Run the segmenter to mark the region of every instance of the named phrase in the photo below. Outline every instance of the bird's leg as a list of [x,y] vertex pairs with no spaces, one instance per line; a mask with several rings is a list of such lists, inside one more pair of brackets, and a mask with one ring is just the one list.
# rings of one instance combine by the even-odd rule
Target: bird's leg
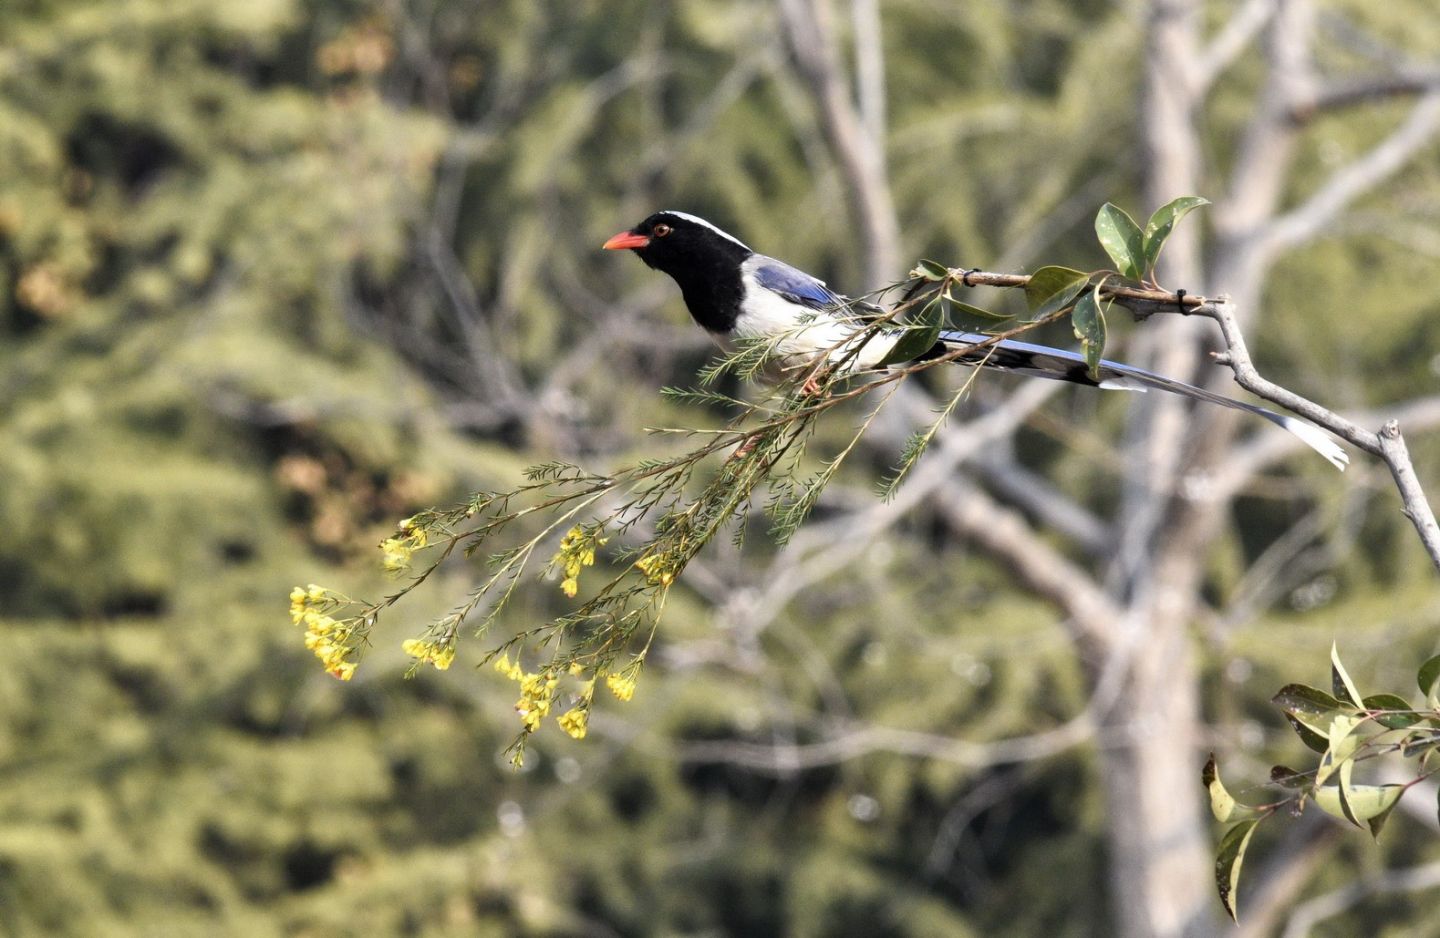
[[735,460],[741,459],[749,455],[756,448],[757,442],[757,437],[753,435],[746,437],[734,451],[728,459]]
[[821,378],[829,371],[829,364],[822,361],[810,367],[800,390],[805,397],[818,397],[826,390]]

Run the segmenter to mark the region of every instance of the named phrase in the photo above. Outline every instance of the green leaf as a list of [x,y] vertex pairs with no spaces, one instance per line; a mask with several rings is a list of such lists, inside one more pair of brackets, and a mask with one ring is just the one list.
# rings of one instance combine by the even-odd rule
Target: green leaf
[[1398,803],[1405,790],[1404,786],[1380,786],[1384,787],[1394,787],[1400,789],[1393,803],[1374,816],[1365,819],[1373,838],[1377,840],[1391,813]]
[[1140,280],[1144,261],[1144,236],[1135,221],[1122,209],[1108,202],[1100,210],[1095,220],[1095,230],[1100,243],[1115,264],[1118,271],[1124,276],[1132,280]]
[[1317,768],[1314,783],[1317,787],[1321,785],[1340,767],[1348,762],[1353,756],[1358,747],[1360,740],[1353,735],[1356,728],[1363,722],[1363,718],[1349,714],[1336,714],[1330,721],[1327,736],[1328,745]]
[[1103,310],[1100,305],[1099,292],[1101,284],[1097,283],[1093,290],[1083,295],[1076,303],[1071,315],[1073,329],[1076,336],[1081,342],[1091,378],[1099,381],[1099,367],[1106,339],[1106,327]]
[[1361,826],[1351,802],[1353,791],[1352,781],[1354,766],[1354,760],[1347,760],[1341,763],[1337,771],[1340,807],[1346,819],[1356,826]]
[[1362,699],[1361,695],[1340,661],[1336,644],[1332,642],[1331,658],[1332,668],[1332,690],[1337,699],[1352,706],[1359,707]]
[[1323,734],[1290,713],[1286,713],[1285,717],[1305,745],[1314,752],[1323,753],[1328,749],[1328,741]]
[[1202,771],[1202,783],[1207,788],[1210,798],[1212,813],[1216,819],[1222,823],[1253,818],[1263,816],[1263,812],[1253,807],[1239,803],[1228,792],[1219,778],[1216,760],[1212,752]]
[[1002,313],[974,306],[956,299],[947,289],[946,299],[953,307],[955,312],[968,316],[984,319],[1005,321],[1014,318],[1010,314]]
[[1440,709],[1440,655],[1436,655],[1423,663],[1417,674],[1417,682],[1419,683],[1421,692],[1425,694],[1429,705],[1433,708]]
[[899,362],[908,362],[927,352],[935,343],[945,323],[945,300],[938,295],[925,305],[917,316],[908,324],[890,351],[877,365],[881,367]]
[[1173,200],[1155,211],[1147,222],[1143,238],[1144,267],[1146,272],[1153,270],[1165,242],[1172,232],[1174,227],[1183,217],[1196,208],[1211,203],[1206,199],[1194,196],[1185,196]]
[[1274,765],[1271,770],[1270,776],[1272,783],[1288,788],[1297,789],[1309,786],[1310,780],[1308,776],[1286,766],[1282,765]]
[[1089,281],[1089,274],[1063,266],[1045,266],[1035,271],[1025,285],[1024,292],[1033,319],[1041,319],[1056,312],[1070,304]]
[[1351,820],[1357,819],[1367,821],[1387,813],[1395,806],[1405,789],[1404,785],[1389,784],[1385,785],[1352,785],[1343,796],[1345,800],[1343,806],[1341,787],[1328,785],[1315,788],[1314,800],[1324,811],[1340,819]]
[[943,281],[949,277],[949,270],[943,264],[930,260],[921,260],[910,273],[910,278],[921,279],[934,282]]
[[1382,693],[1365,697],[1362,702],[1364,710],[1389,712],[1377,714],[1374,718],[1378,723],[1392,729],[1405,729],[1421,721],[1422,717],[1413,711],[1408,702],[1396,695]]
[[1401,743],[1401,756],[1409,758],[1432,751],[1440,747],[1440,734],[1431,735],[1427,734],[1413,734]]
[[1315,688],[1300,684],[1288,684],[1281,688],[1270,701],[1289,713],[1316,716],[1329,716],[1344,709],[1336,698]]
[[1238,921],[1237,906],[1235,900],[1242,864],[1249,841],[1261,819],[1253,819],[1240,822],[1226,832],[1217,849],[1215,875],[1220,901],[1232,919]]

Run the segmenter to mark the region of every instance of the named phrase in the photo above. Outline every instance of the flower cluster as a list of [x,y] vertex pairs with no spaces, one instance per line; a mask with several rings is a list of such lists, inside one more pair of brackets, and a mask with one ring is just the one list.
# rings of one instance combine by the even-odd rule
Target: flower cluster
[[328,673],[341,680],[348,681],[353,677],[358,663],[350,658],[358,647],[354,642],[354,627],[351,620],[338,620],[325,612],[340,602],[324,588],[313,584],[305,588],[297,587],[290,593],[290,612],[293,623],[306,625],[305,644],[320,660]]
[[587,530],[583,525],[576,525],[565,534],[556,553],[551,560],[551,565],[560,568],[564,574],[561,584],[561,589],[567,597],[574,597],[578,591],[578,577],[583,567],[592,566],[595,560],[597,547],[605,544],[609,538],[597,537],[598,529]]
[[558,717],[557,722],[568,735],[577,740],[583,739],[586,735],[589,710],[587,703],[575,707]]
[[[551,667],[539,672],[526,672],[506,654],[496,659],[494,666],[496,671],[520,684],[521,696],[514,706],[521,718],[526,734],[534,733],[554,706],[561,675]],[[583,739],[587,731],[589,710],[596,682],[593,678],[582,683],[580,697],[574,707],[557,717],[557,723],[572,738]],[[579,676],[585,673],[584,667],[573,662],[568,669],[570,675]]]
[[636,679],[631,675],[620,673],[609,673],[605,678],[607,687],[615,697],[623,702],[632,699],[636,686]]
[[559,681],[555,672],[548,669],[542,672],[526,672],[506,654],[496,660],[494,666],[496,671],[521,684],[521,698],[514,704],[527,733],[533,733],[538,729],[541,721],[550,711]]
[[383,540],[379,546],[383,554],[383,566],[388,572],[399,573],[409,569],[413,553],[428,546],[428,535],[426,529],[417,524],[415,518],[411,517],[401,522],[396,535]]
[[648,583],[667,587],[673,582],[677,571],[672,561],[663,554],[651,553],[637,560],[634,565],[645,575]]
[[454,641],[413,639],[402,642],[402,650],[408,655],[417,659],[419,663],[430,663],[438,670],[447,670],[453,662],[455,655]]
[[526,674],[521,678],[521,698],[515,703],[515,709],[520,716],[527,732],[536,732],[544,716],[548,715],[554,700],[558,679],[552,670],[543,672]]

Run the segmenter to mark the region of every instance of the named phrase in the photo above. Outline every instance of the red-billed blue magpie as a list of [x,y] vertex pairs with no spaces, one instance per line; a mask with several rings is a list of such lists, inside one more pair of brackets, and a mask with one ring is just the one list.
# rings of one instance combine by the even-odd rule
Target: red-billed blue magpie
[[[694,320],[724,348],[730,348],[732,339],[767,341],[776,357],[787,365],[825,355],[847,371],[868,369],[885,360],[901,334],[900,330],[866,335],[865,316],[882,310],[837,294],[822,281],[779,260],[755,252],[738,239],[702,218],[679,211],[660,211],[604,242],[605,250],[631,249],[644,263],[673,277]],[[957,351],[956,362],[1108,389],[1145,390],[1155,388],[1256,414],[1289,431],[1343,471],[1349,456],[1317,426],[1299,418],[1280,414],[1126,364],[1101,360],[1098,380],[1092,377],[1081,353],[1015,340],[993,341],[985,335],[946,330],[923,359]],[[967,355],[964,349],[991,342]]]

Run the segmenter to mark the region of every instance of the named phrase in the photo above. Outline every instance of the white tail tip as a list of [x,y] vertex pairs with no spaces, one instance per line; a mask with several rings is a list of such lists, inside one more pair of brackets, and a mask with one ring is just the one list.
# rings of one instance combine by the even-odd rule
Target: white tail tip
[[1282,426],[1325,458],[1340,471],[1345,471],[1349,461],[1348,453],[1332,440],[1325,431],[1305,420],[1282,415],[1283,421]]

